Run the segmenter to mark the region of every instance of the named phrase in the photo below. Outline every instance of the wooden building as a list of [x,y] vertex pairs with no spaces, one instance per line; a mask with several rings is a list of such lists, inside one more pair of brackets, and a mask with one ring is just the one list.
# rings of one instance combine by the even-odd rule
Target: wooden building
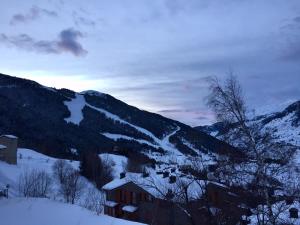
[[4,161],[10,164],[17,164],[17,151],[18,139],[16,136],[10,135],[4,135],[0,136],[0,160]]
[[170,183],[168,178],[160,176],[159,181],[163,190],[156,189],[152,182],[155,182],[149,178],[144,178],[142,174],[135,174],[131,173],[119,179],[116,179],[102,187],[106,194],[106,201],[104,209],[104,213],[111,216],[148,224],[157,225],[185,225],[190,224],[188,215],[182,208],[178,207],[178,202],[176,203],[168,198],[168,189],[174,186],[174,183]]

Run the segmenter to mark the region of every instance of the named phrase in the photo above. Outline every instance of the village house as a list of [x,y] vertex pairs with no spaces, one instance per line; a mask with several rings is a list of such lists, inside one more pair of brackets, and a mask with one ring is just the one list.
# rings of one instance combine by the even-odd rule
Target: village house
[[[146,177],[142,174],[130,173],[121,173],[119,179],[115,179],[102,187],[106,194],[106,201],[104,209],[104,213],[111,216],[148,224],[159,225],[183,225],[190,224],[190,219],[187,213],[183,208],[179,207],[180,202],[175,202],[176,200],[172,199],[172,192],[176,191],[175,188],[174,178],[170,177],[163,177],[163,175],[157,175],[155,179],[152,177]],[[197,193],[192,187],[188,190],[190,195]]]
[[[205,202],[199,198],[203,192],[200,187],[196,182],[186,179],[190,184],[187,190],[190,208],[188,213],[181,201],[185,199],[176,199],[173,194],[178,190],[178,183],[176,183],[176,177],[172,175],[166,176],[163,174],[154,174],[150,177],[142,174],[130,173],[121,173],[119,178],[114,180],[103,186],[106,196],[106,202],[104,208],[104,213],[111,216],[148,224],[157,225],[176,225],[199,224],[207,224],[207,212],[204,206]],[[247,218],[249,214],[248,208],[243,208],[239,206],[242,201],[240,196],[235,193],[225,185],[215,182],[209,182],[206,187],[207,195],[212,215],[218,208],[224,210],[230,210],[230,222],[237,223],[247,222]],[[191,222],[191,213],[193,218]]]
[[4,161],[10,164],[17,164],[17,151],[18,139],[16,136],[10,135],[4,135],[0,136],[0,160]]

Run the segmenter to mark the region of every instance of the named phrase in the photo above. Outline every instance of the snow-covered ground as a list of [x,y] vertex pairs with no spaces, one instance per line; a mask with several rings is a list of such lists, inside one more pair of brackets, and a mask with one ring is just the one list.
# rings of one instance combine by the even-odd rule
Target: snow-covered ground
[[[44,170],[44,171],[52,175],[52,169],[53,163],[58,159],[50,157],[29,149],[19,148],[17,154],[18,158],[17,161],[17,165],[11,165],[4,162],[0,160],[0,188],[5,186],[8,184],[10,185],[9,194],[13,196],[18,196],[18,181],[19,177],[24,171],[32,169]],[[78,169],[79,165],[79,161],[68,161],[74,168],[74,169]]]
[[294,126],[293,127],[292,122],[295,118],[295,113],[293,112],[281,118],[275,119],[268,123],[265,127],[271,129],[273,129],[276,136],[280,141],[284,141],[284,142],[292,144],[296,146],[300,146],[300,126]]
[[[278,225],[279,224],[296,225],[300,225],[300,218],[290,218],[290,216],[289,209],[296,208],[294,209],[299,209],[300,207],[300,203],[295,201],[295,202],[290,205],[288,205],[284,202],[278,202],[272,205],[272,210],[275,216],[276,215],[277,216],[276,220]],[[250,225],[256,225],[258,224],[257,217],[256,215],[252,215],[249,219],[250,219]],[[266,212],[267,208],[268,207],[260,205],[260,210],[264,209],[265,210],[262,210]],[[255,210],[252,211],[255,212]]]
[[[0,198],[0,225],[38,225],[42,224],[47,225],[68,225],[81,224],[87,225],[91,224],[98,225],[127,225],[141,224],[118,219],[100,214],[99,217],[93,212],[79,206],[86,200],[86,195],[89,190],[95,187],[84,178],[82,178],[85,183],[86,190],[82,194],[81,198],[75,203],[78,205],[64,204],[62,198],[57,192],[58,185],[55,181],[52,170],[53,165],[57,159],[50,157],[29,149],[19,148],[17,153],[18,157],[18,161],[17,165],[12,165],[5,163],[7,162],[0,161],[0,189],[9,184],[9,199]],[[32,198],[21,198],[18,189],[18,181],[20,176],[24,171],[33,169],[42,170],[48,173],[53,179],[54,183],[50,195],[50,199]],[[123,170],[123,165],[126,165],[127,161],[127,157],[108,154],[102,154],[101,158],[105,159],[108,157],[113,161],[116,175]],[[79,161],[74,161],[66,160],[74,169],[79,169]],[[98,193],[101,194],[98,190],[94,190]],[[102,199],[98,198],[100,202]]]
[[7,225],[141,225],[143,224],[120,219],[119,219],[104,215],[100,215],[98,216],[92,212],[86,209],[76,205],[66,204],[59,202],[47,199],[37,198],[13,198],[9,199],[0,199],[0,224]]

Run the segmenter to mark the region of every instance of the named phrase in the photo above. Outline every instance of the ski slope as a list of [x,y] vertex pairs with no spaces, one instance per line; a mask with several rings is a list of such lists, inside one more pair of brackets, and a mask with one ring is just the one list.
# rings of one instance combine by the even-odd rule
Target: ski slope
[[182,156],[182,153],[169,141],[170,137],[176,134],[180,129],[179,127],[175,127],[177,128],[171,132],[167,134],[161,139],[157,138],[153,133],[143,128],[130,123],[116,115],[101,108],[92,105],[86,102],[84,96],[81,94],[76,93],[75,97],[69,101],[65,101],[64,103],[68,108],[70,112],[70,116],[64,120],[67,122],[70,122],[79,125],[83,119],[83,115],[82,110],[86,106],[103,114],[110,119],[129,126],[133,128],[139,132],[144,134],[151,138],[154,142],[154,143],[141,139],[137,139],[125,135],[106,133],[101,134],[113,140],[123,139],[135,141],[141,144],[146,144],[152,147],[157,148],[161,148],[165,150],[169,153],[173,155]]

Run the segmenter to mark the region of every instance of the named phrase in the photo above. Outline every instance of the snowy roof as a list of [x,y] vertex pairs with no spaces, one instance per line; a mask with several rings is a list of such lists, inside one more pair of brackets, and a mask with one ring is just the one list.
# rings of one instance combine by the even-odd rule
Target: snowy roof
[[2,149],[6,149],[7,147],[3,145],[0,144],[0,151]]
[[113,201],[106,201],[105,204],[105,206],[112,207],[116,207],[114,206],[118,205],[118,203]]
[[109,190],[107,191],[115,189],[128,183],[131,182],[131,181],[125,178],[121,179],[116,179],[106,184],[101,188],[104,190]]
[[16,139],[17,137],[13,135],[1,135],[1,137],[5,137],[9,138]]
[[122,179],[118,178],[108,183],[101,188],[104,190],[109,190],[107,191],[113,190],[131,182],[135,184],[156,198],[165,199],[168,192],[170,191],[177,196],[177,199],[172,199],[175,201],[180,201],[179,191],[181,191],[179,187],[184,183],[188,185],[188,192],[189,198],[193,199],[198,197],[202,194],[199,184],[193,180],[186,177],[177,178],[175,183],[169,183],[169,177],[163,178],[163,175],[152,174],[148,177],[144,177],[139,173],[126,173],[126,177]]
[[209,183],[216,185],[220,187],[222,187],[228,189],[228,186],[227,186],[223,184],[218,182],[210,181]]
[[134,206],[130,205],[126,205],[123,207],[122,208],[123,211],[130,212],[130,213],[135,212],[138,208]]

